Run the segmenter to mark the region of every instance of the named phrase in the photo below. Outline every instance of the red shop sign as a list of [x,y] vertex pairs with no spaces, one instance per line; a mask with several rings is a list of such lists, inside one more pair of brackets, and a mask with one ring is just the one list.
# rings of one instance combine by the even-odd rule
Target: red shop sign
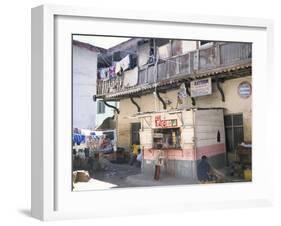
[[173,127],[177,127],[177,119],[171,119],[165,120],[161,120],[161,116],[155,116],[155,126],[157,127],[166,128]]

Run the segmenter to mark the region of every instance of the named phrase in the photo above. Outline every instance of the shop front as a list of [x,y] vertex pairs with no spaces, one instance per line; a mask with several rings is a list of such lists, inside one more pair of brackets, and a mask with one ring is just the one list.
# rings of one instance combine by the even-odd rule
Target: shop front
[[179,110],[148,113],[144,113],[138,116],[141,123],[140,136],[140,140],[143,153],[143,160],[142,167],[143,173],[153,175],[155,170],[155,165],[160,165],[160,169],[161,175],[166,175],[196,179],[196,174],[197,162],[204,155],[208,156],[213,165],[220,168],[225,166],[225,145],[224,124],[223,109],[192,109],[188,110]]

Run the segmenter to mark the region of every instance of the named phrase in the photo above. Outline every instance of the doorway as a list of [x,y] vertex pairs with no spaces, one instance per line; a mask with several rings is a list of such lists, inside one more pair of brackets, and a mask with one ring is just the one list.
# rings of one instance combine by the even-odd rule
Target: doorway
[[139,123],[131,123],[131,145],[136,144],[140,144],[140,140],[139,131],[141,127],[141,124]]
[[243,114],[241,113],[237,113],[239,114],[233,114],[225,115],[224,119],[225,125],[226,144],[227,158],[227,162],[228,164],[231,159],[232,161],[231,155],[235,156],[235,152],[239,143],[240,144],[244,141],[244,137],[243,118]]

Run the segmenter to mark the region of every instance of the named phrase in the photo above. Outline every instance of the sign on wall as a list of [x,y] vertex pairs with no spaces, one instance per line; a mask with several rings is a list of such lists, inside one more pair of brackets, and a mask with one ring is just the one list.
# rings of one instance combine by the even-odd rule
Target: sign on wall
[[238,93],[241,98],[248,98],[251,94],[252,90],[251,88],[251,84],[248,82],[243,82],[239,84],[238,89]]
[[157,116],[155,116],[155,127],[166,128],[173,127],[177,127],[177,119],[161,119],[161,116],[159,115]]
[[208,95],[212,94],[212,85],[211,78],[206,78],[204,79],[203,79],[191,81],[190,85],[191,91],[191,97],[195,97]]

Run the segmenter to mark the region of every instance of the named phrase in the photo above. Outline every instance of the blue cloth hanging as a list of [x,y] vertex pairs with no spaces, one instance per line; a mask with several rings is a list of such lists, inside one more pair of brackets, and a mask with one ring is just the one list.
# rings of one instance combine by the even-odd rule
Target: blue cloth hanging
[[80,143],[85,143],[85,135],[81,134],[73,134],[72,138],[73,142],[74,143],[78,145],[82,144]]

